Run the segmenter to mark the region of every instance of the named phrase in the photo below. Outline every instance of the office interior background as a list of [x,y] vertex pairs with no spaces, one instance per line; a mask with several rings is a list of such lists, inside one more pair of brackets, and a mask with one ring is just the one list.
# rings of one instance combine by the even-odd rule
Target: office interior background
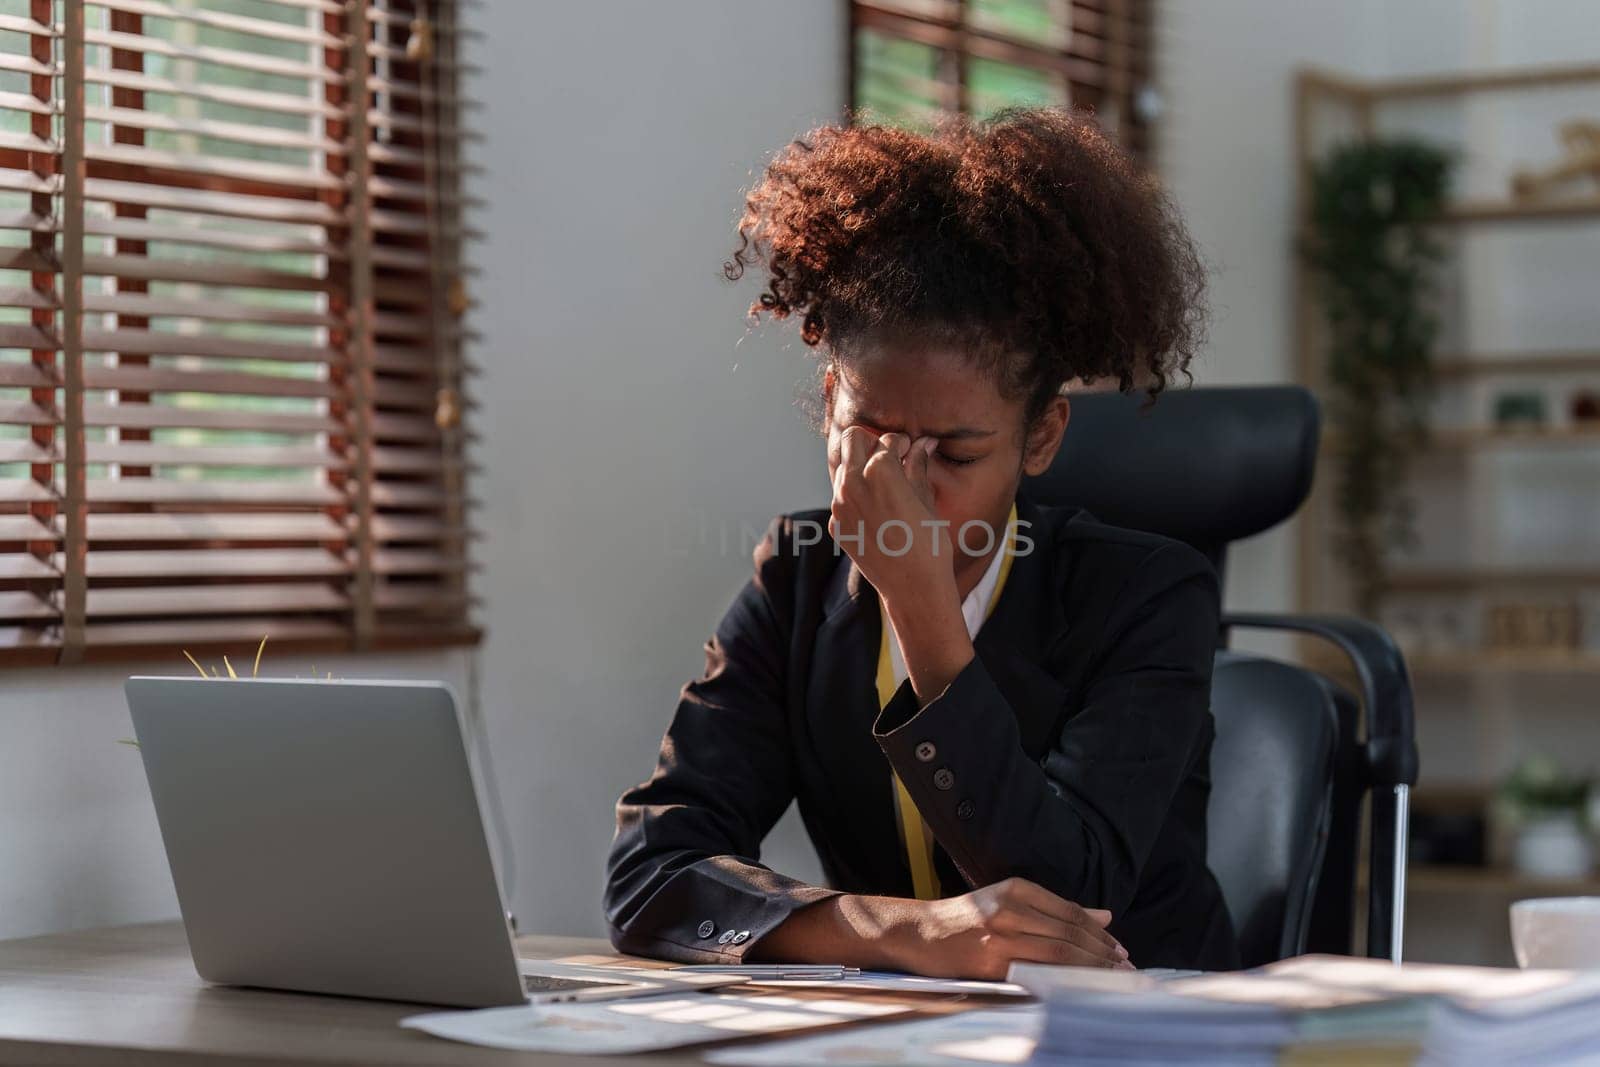
[[[769,154],[814,125],[841,120],[852,94],[885,121],[924,123],[933,107],[1083,101],[1080,81],[1172,192],[1212,267],[1210,344],[1194,368],[1197,385],[1315,381],[1318,302],[1300,248],[1309,170],[1352,133],[1415,138],[1453,153],[1449,204],[1440,223],[1438,358],[1481,361],[1442,372],[1431,411],[1435,443],[1411,458],[1416,544],[1391,556],[1391,583],[1378,612],[1412,662],[1422,763],[1413,829],[1407,958],[1509,963],[1505,905],[1516,897],[1596,891],[1581,783],[1600,769],[1594,683],[1600,669],[1600,436],[1600,316],[1594,301],[1600,239],[1600,19],[1589,0],[1153,0],[967,0],[981,54],[960,60],[963,35],[928,31],[963,5],[929,0],[486,1],[461,7],[462,165],[466,324],[461,335],[471,604],[464,617],[483,637],[366,654],[265,651],[262,673],[447,679],[486,738],[502,822],[496,840],[523,930],[599,935],[599,890],[616,794],[648,773],[679,687],[702,668],[701,643],[748,572],[752,537],[773,514],[827,502],[824,451],[794,402],[813,368],[791,325],[747,328],[754,285],[721,278],[743,193]],[[0,684],[0,938],[177,916],[177,907],[138,754],[129,748],[124,676],[190,671],[179,636],[166,654],[73,664],[5,665]],[[1224,599],[1230,610],[1348,610],[1360,592],[1328,548],[1338,518],[1325,493],[1335,463],[1331,446],[1318,469],[1319,497],[1295,522],[1233,548]],[[762,857],[777,870],[820,880],[816,860],[792,811]],[[254,14],[250,0],[168,0],[186,13]],[[1239,642],[1285,657],[1310,654],[1293,640]],[[21,64],[30,44],[12,25],[3,50]],[[90,5],[90,33],[118,31]],[[231,662],[249,661],[256,642],[240,639]],[[13,22],[31,14],[23,0],[5,5]]]

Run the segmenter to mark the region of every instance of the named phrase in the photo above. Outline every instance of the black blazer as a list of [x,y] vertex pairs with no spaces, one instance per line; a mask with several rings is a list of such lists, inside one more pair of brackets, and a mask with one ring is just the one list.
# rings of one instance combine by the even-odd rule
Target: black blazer
[[[733,962],[797,908],[840,892],[913,897],[910,870],[897,833],[890,769],[897,771],[936,837],[935,863],[947,896],[1020,875],[1079,905],[1112,910],[1111,929],[1138,966],[1237,967],[1236,940],[1217,884],[1205,862],[1212,721],[1209,694],[1220,601],[1216,571],[1202,554],[1182,542],[1100,523],[1085,511],[1039,507],[1019,497],[1018,514],[1033,550],[1015,558],[1000,599],[974,641],[977,656],[942,693],[921,710],[908,680],[880,714],[874,680],[882,627],[876,592],[826,533],[826,510],[776,518],[754,555],[755,571],[706,645],[706,673],[684,687],[651,779],[621,795],[603,899],[611,940],[620,951],[692,962]],[[830,887],[808,886],[759,864],[760,843],[793,799],[797,803]],[[943,790],[932,781],[941,767],[954,773]],[[916,749],[927,742],[934,754],[919,760]]]

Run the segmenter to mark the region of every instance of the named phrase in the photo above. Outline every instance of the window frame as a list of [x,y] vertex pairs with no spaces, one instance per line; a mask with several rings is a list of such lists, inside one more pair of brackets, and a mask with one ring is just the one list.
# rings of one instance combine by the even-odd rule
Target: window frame
[[[34,173],[49,191],[32,194],[36,212],[47,206],[52,229],[34,232],[29,244],[52,268],[31,273],[29,322],[48,346],[32,350],[32,364],[7,360],[17,381],[41,379],[27,396],[60,412],[53,423],[33,425],[30,438],[44,456],[0,501],[7,515],[36,519],[52,540],[14,539],[1,554],[19,564],[0,597],[49,606],[0,620],[0,667],[253,652],[262,636],[278,651],[358,652],[477,644],[483,633],[472,617],[469,488],[472,371],[463,348],[477,338],[465,320],[472,303],[463,243],[472,238],[460,145],[466,137],[461,42],[473,32],[461,24],[458,0],[269,0],[306,11],[305,35],[309,64],[323,67],[321,121],[310,120],[306,139],[325,138],[339,150],[313,156],[331,179],[327,189],[285,203],[322,204],[337,217],[323,231],[340,255],[317,260],[328,325],[319,328],[328,403],[327,462],[312,467],[339,498],[298,513],[325,511],[341,533],[330,541],[263,538],[244,547],[287,558],[325,548],[329,564],[296,572],[175,575],[138,581],[97,569],[96,516],[258,511],[248,495],[186,510],[165,506],[159,486],[112,496],[115,505],[94,499],[88,474],[94,455],[151,441],[151,430],[115,423],[105,447],[86,440],[85,399],[124,368],[134,382],[183,331],[161,331],[150,352],[116,352],[95,363],[97,309],[131,296],[115,314],[118,339],[150,326],[150,286],[120,274],[105,292],[85,293],[86,241],[106,240],[117,257],[144,254],[146,209],[113,198],[113,214],[91,214],[85,190],[127,180],[169,193],[257,195],[248,174],[188,173],[182,167],[108,162],[87,147],[89,57],[104,58],[94,69],[126,71],[136,84],[151,53],[172,54],[174,45],[131,48],[147,17],[227,25],[228,11],[165,0],[24,0],[28,15],[8,18],[10,33],[31,20],[30,50],[41,71],[30,74],[33,98],[54,114],[33,113],[29,125],[48,150],[7,149],[6,174]],[[143,149],[146,131],[171,122],[154,114],[141,121],[145,90],[101,81],[103,108],[120,109],[124,122],[103,121],[108,144]],[[303,605],[232,613],[227,627],[229,589],[263,591],[275,581],[288,601],[298,585],[331,590]],[[150,448],[151,464],[112,466],[109,481],[158,477],[156,466],[185,466],[181,445]],[[155,547],[172,553],[239,550],[240,545],[198,534]],[[117,389],[114,403],[150,403],[151,390]],[[213,606],[186,614],[186,593]],[[107,218],[126,231],[106,234]]]
[[847,95],[849,114],[858,120],[861,103],[861,32],[874,32],[888,39],[917,42],[936,50],[940,59],[935,76],[948,95],[942,111],[975,114],[969,66],[972,61],[990,61],[1041,72],[1059,79],[1068,106],[1093,108],[1104,127],[1137,157],[1147,159],[1151,150],[1150,124],[1154,119],[1150,0],[1049,0],[1071,14],[1063,39],[1053,42],[1035,40],[976,22],[977,0],[847,0]]

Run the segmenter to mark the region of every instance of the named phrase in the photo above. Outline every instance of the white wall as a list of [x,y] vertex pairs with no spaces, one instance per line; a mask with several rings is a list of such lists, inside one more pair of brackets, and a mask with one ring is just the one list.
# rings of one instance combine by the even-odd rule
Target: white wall
[[[843,4],[750,0],[664,4],[643,0],[534,5],[499,0],[482,8],[486,146],[487,241],[480,251],[483,359],[490,366],[480,427],[488,443],[478,492],[486,501],[484,699],[520,864],[515,902],[523,929],[598,934],[600,887],[617,794],[649,773],[680,686],[703,667],[702,643],[750,570],[751,539],[739,536],[741,524],[759,530],[778,512],[827,503],[824,455],[791,403],[811,364],[789,326],[742,339],[755,282],[736,287],[720,277],[746,186],[771,152],[813,125],[837,119],[843,104]],[[816,865],[792,823],[768,853],[774,864],[805,877]],[[693,534],[703,520],[712,534],[703,546]]]
[[[1212,269],[1210,344],[1192,368],[1198,385],[1279,383],[1294,381],[1291,250],[1294,206],[1292,81],[1295,68],[1307,63],[1358,73],[1373,70],[1378,4],[1267,0],[1162,0],[1157,9],[1156,63],[1166,108],[1157,143],[1158,166]],[[1224,601],[1230,610],[1288,610],[1295,602],[1295,544],[1292,524],[1237,544],[1230,551]],[[1235,645],[1276,654],[1288,652],[1288,641],[1241,631]]]

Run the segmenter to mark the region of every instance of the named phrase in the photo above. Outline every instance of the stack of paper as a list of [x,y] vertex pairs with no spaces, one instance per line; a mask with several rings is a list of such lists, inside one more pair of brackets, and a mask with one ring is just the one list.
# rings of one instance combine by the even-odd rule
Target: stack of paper
[[1292,1049],[1297,1062],[1426,1063],[1495,1062],[1567,1062],[1576,1055],[1600,1053],[1600,974],[1407,964],[1399,969],[1387,962],[1326,956],[1299,958],[1252,971],[1159,981],[1140,974],[1015,965],[1009,978],[1031,989],[1045,1004],[1045,1023],[1034,1062],[1090,1062],[1106,1059],[1228,1064],[1273,1063]]

